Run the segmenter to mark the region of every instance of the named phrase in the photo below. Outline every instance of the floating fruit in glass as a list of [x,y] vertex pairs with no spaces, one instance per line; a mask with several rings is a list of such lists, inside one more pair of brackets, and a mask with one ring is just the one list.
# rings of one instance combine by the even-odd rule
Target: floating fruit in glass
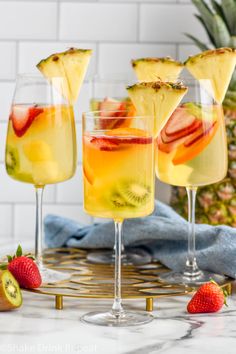
[[18,76],[9,118],[5,159],[6,169],[9,176],[19,181],[34,184],[36,193],[36,224],[35,257],[44,283],[60,281],[68,277],[66,274],[48,269],[43,265],[42,248],[42,198],[45,185],[62,182],[71,178],[75,173],[77,162],[77,154],[76,137],[73,106],[78,97],[92,52],[91,50],[71,48],[65,52],[53,54],[37,63],[37,67],[44,76],[23,74]]
[[84,182],[84,207],[86,212],[96,217],[113,218],[115,225],[115,298],[111,311],[89,313],[83,316],[83,321],[93,324],[118,327],[129,326],[146,323],[152,321],[152,316],[143,312],[127,312],[123,309],[121,297],[121,245],[122,227],[124,219],[142,217],[151,214],[154,208],[154,156],[153,117],[148,116],[142,117],[135,116],[129,117],[127,111],[117,111],[117,118],[120,123],[130,120],[127,128],[121,123],[119,128],[104,128],[110,117],[109,112],[98,111],[85,113],[83,117],[83,160]]
[[[198,187],[205,186],[221,181],[225,176],[227,172],[227,143],[223,110],[221,104],[217,103],[212,95],[210,80],[195,80],[190,78],[185,81],[188,87],[188,91],[181,103],[175,110],[158,135],[156,147],[156,173],[158,178],[163,182],[176,186],[182,186],[186,188],[188,197],[188,218],[189,222],[188,243],[188,251],[186,264],[182,272],[173,271],[162,276],[161,278],[166,281],[172,283],[185,283],[191,285],[197,285],[213,279],[219,281],[223,281],[223,276],[206,271],[199,268],[197,262],[195,242],[195,200]],[[202,204],[212,203],[213,197],[211,193],[210,192],[207,198],[200,194]]]

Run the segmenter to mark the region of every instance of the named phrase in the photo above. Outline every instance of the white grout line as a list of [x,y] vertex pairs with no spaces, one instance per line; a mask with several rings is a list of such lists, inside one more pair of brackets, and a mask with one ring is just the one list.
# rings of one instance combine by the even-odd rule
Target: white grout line
[[[176,41],[157,41],[159,42],[153,41],[146,41],[142,40],[137,43],[137,41],[114,40],[95,40],[97,41],[92,40],[88,40],[84,39],[80,40],[70,39],[57,39],[59,40],[53,39],[34,39],[30,38],[32,39],[27,39],[17,40],[17,42],[22,43],[28,43],[32,42],[33,44],[36,43],[54,43],[77,42],[81,44],[81,45],[86,44],[93,44],[95,45],[96,43],[101,44],[131,44],[129,45],[136,44],[149,44],[154,45],[152,44],[161,45],[176,45]],[[183,45],[190,45],[194,43],[189,40],[185,41],[179,41],[178,44]],[[0,38],[0,43],[3,42],[16,42],[16,39],[4,39]]]

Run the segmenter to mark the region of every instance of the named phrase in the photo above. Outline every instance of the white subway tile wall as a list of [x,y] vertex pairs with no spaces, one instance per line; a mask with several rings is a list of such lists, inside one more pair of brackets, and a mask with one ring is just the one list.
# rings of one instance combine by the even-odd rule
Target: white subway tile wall
[[[164,56],[169,55],[177,59],[183,60],[189,55],[198,51],[183,33],[189,31],[202,40],[207,40],[199,24],[193,15],[194,9],[190,0],[74,0],[0,0],[0,154],[0,237],[18,239],[29,239],[34,237],[34,217],[35,211],[33,186],[15,181],[7,176],[4,166],[4,154],[8,115],[14,88],[14,81],[17,74],[24,72],[36,72],[35,66],[39,60],[54,52],[61,51],[72,46],[87,48],[92,48],[94,52],[88,72],[87,79],[96,74],[103,75],[109,75],[113,73],[126,73],[131,76],[130,59],[142,56]],[[72,180],[53,186],[46,186],[44,200],[44,214],[53,213],[76,219],[80,222],[87,224],[93,222],[92,218],[84,213],[82,205],[83,199],[81,156],[81,115],[83,111],[88,109],[88,102],[91,92],[88,81],[83,86],[80,97],[75,109],[78,143],[78,171]],[[157,190],[158,198],[168,202],[169,194],[169,188],[161,183],[160,194]]]

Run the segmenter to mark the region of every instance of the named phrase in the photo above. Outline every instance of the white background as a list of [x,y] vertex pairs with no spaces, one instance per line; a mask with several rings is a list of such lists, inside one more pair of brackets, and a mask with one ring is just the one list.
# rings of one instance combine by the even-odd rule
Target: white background
[[[32,186],[14,181],[7,176],[3,163],[8,115],[14,88],[14,82],[17,72],[35,72],[35,66],[39,60],[53,53],[74,46],[93,49],[94,53],[89,70],[90,76],[96,73],[107,74],[118,72],[124,73],[130,71],[130,59],[145,56],[164,56],[169,55],[177,59],[183,60],[189,55],[194,54],[198,51],[182,33],[190,32],[202,40],[206,41],[205,33],[192,14],[197,12],[188,0],[131,0],[83,1],[75,0],[53,1],[45,0],[37,1],[29,0],[21,1],[0,1],[0,173],[0,237],[8,236],[17,239],[34,238],[34,191]],[[91,218],[83,212],[82,201],[82,191],[81,166],[80,165],[74,178],[70,181],[46,188],[44,202],[44,213],[54,213],[73,218],[85,223],[92,222]],[[78,136],[79,162],[81,162],[81,149],[80,128],[81,112],[86,106],[88,88],[84,85],[76,112],[76,116]],[[168,190],[162,186],[157,193],[162,200],[168,200]]]

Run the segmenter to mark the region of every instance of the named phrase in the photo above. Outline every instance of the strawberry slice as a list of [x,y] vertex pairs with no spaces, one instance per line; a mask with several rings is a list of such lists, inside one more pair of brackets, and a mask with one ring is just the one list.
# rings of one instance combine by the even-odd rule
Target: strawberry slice
[[175,110],[172,114],[166,125],[166,130],[165,128],[166,134],[167,135],[174,135],[192,125],[196,118],[194,115],[187,113],[185,109],[183,107],[179,107],[175,109]]
[[90,140],[90,144],[91,142],[97,148],[102,151],[114,151],[119,149],[119,139],[115,138],[96,137],[95,137],[94,137]]
[[169,153],[185,141],[185,139],[194,133],[199,131],[202,126],[202,121],[193,115],[188,113],[184,107],[178,107],[174,112],[163,129],[161,131],[158,138],[157,142],[159,150],[164,152]]
[[151,138],[153,137],[131,137],[129,138],[122,138],[120,139],[121,143],[126,144],[151,144],[153,139]]
[[31,125],[34,120],[39,114],[43,112],[43,108],[42,108],[35,106],[29,107],[31,106],[21,105],[14,105],[12,109],[10,116],[10,120],[12,120],[12,123],[15,134],[19,137],[22,137]]
[[186,137],[182,137],[181,139],[176,140],[166,143],[163,141],[162,136],[160,133],[157,139],[157,145],[159,150],[166,153],[170,153],[171,152],[181,144],[185,141]]
[[115,100],[116,99],[106,97],[100,104],[99,109],[101,112],[101,117],[105,119],[101,119],[99,123],[100,129],[108,129],[117,128],[121,126],[127,126],[129,125],[131,120],[129,119],[115,119],[124,116],[124,113],[128,113],[127,116],[131,116],[132,118],[133,114],[129,115],[129,111],[127,112],[122,112],[127,110],[127,103],[128,102]]
[[197,131],[193,134],[192,134],[185,140],[184,145],[186,147],[190,147],[192,145],[200,139],[205,136],[208,135],[213,128],[216,123],[216,121],[213,123],[209,123],[204,125],[204,128],[201,129]]
[[120,108],[122,104],[123,103],[119,101],[112,98],[106,97],[105,97],[103,101],[100,104],[99,110],[101,111],[101,117],[112,117],[116,116],[113,114],[117,112],[113,112],[111,111],[116,111],[120,110]]
[[186,112],[186,110],[180,107],[174,111],[174,112],[168,121],[166,125],[162,131],[162,137],[163,141],[167,143],[170,142],[174,141],[184,136],[186,136],[192,133],[196,130],[201,126],[201,120],[196,118],[195,116],[190,114]]
[[210,124],[206,130],[202,130],[200,133],[198,132],[194,134],[187,139],[184,144],[181,145],[177,148],[176,153],[172,161],[174,165],[182,164],[187,162],[187,161],[191,160],[202,152],[212,140],[219,126],[219,125],[218,121],[214,121],[216,122]]

